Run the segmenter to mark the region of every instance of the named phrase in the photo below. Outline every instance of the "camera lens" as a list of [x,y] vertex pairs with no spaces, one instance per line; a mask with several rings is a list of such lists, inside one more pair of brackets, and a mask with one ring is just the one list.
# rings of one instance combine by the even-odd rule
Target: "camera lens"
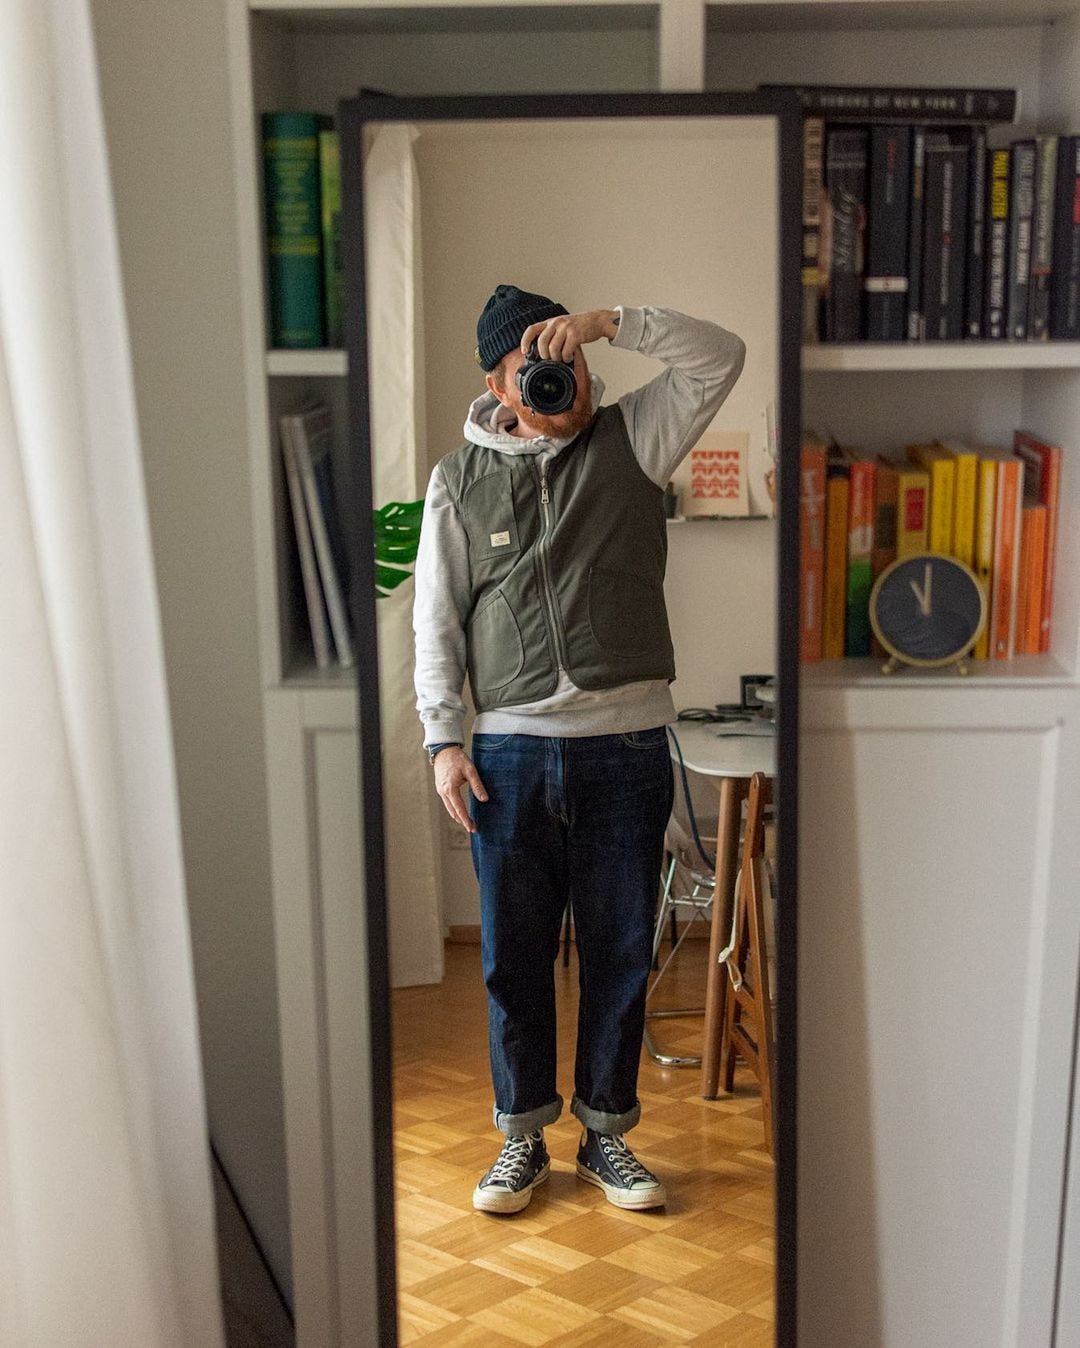
[[525,370],[520,384],[523,401],[540,414],[553,415],[564,410],[572,405],[576,396],[577,385],[572,366],[563,362],[542,361]]

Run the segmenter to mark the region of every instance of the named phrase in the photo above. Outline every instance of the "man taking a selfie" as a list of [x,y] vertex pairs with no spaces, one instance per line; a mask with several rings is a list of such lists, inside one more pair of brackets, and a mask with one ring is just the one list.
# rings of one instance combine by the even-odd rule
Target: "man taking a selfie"
[[[572,1112],[582,1125],[576,1172],[622,1208],[650,1208],[665,1203],[663,1184],[631,1153],[624,1136],[641,1119],[636,1090],[664,835],[674,796],[666,726],[676,719],[669,685],[676,675],[663,590],[666,553],[664,486],[725,401],[742,369],[746,347],[737,335],[712,322],[663,308],[619,306],[573,314],[542,295],[499,284],[479,315],[475,358],[486,374],[487,391],[472,403],[464,427],[465,443],[435,465],[426,494],[415,580],[416,693],[438,793],[451,817],[469,832],[481,903],[481,957],[487,993],[495,1126],[506,1136],[501,1153],[474,1190],[474,1206],[492,1212],[518,1212],[550,1171],[542,1128],[558,1118],[564,1102],[556,1088],[555,962],[566,903],[572,904],[580,989]],[[582,347],[601,340],[657,359],[666,367],[649,382],[604,406],[602,380],[589,372]],[[462,689],[467,671],[476,714],[469,757],[464,748]]]

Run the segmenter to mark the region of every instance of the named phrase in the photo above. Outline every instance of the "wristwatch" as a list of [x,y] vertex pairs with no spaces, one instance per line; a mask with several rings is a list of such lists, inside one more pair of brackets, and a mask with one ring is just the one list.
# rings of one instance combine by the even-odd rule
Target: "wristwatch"
[[458,741],[448,741],[433,744],[427,747],[427,751],[429,759],[429,763],[434,764],[435,756],[443,749],[454,746],[462,747],[462,742]]

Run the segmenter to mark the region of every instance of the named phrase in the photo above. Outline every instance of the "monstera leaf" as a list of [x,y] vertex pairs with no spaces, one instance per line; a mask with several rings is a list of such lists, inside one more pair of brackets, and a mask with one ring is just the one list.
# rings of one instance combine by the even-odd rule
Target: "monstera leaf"
[[376,572],[376,598],[385,597],[412,574],[410,568],[417,555],[423,506],[423,499],[408,503],[391,502],[373,512]]

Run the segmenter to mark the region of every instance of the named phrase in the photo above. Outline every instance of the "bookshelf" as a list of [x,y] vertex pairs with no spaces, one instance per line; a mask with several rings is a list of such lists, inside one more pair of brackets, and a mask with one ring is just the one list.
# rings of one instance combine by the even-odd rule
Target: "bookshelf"
[[[1080,790],[1080,343],[930,343],[809,346],[803,353],[804,419],[850,442],[885,451],[905,439],[944,434],[1000,441],[1021,425],[1065,447],[1053,652],[992,664],[963,679],[948,673],[881,675],[878,661],[840,661],[802,667],[799,964],[809,992],[800,1006],[800,1342],[835,1341],[835,1307],[844,1306],[851,1342],[903,1341],[917,1322],[922,1343],[1048,1342],[1056,1298],[1060,1323],[1080,1321],[1080,1271],[1064,1260],[1060,1295],[1056,1291],[1080,929],[1071,911],[1080,852],[1073,802]],[[227,0],[237,210],[264,718],[269,776],[294,1279],[302,1345],[365,1341],[373,1254],[363,1091],[347,1079],[350,1046],[362,1055],[366,1012],[354,968],[341,963],[348,928],[322,929],[357,890],[354,678],[349,671],[318,671],[303,646],[304,615],[288,570],[289,515],[276,438],[276,416],[305,392],[329,398],[344,448],[346,353],[266,350],[258,113],[283,106],[334,113],[338,99],[365,85],[412,94],[752,88],[763,82],[1017,86],[1021,116],[1000,137],[1080,129],[1080,0],[587,0],[535,0],[529,5],[437,0]]]
[[[857,370],[861,371],[970,369],[974,370],[1047,369],[1080,369],[1080,343],[1064,342],[1014,344],[970,341],[957,343],[826,343],[804,347],[802,355],[803,372]],[[267,351],[266,370],[270,376],[344,377],[348,370],[348,353],[340,349],[286,350]]]

